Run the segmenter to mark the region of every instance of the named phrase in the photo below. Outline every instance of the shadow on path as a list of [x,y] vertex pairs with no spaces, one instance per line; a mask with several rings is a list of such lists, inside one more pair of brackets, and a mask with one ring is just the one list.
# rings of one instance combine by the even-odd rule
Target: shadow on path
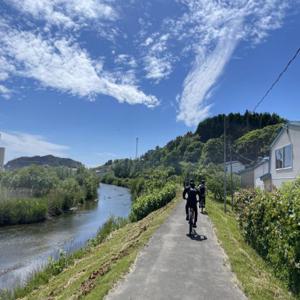
[[195,231],[197,230],[193,230],[192,234],[191,235],[187,234],[188,237],[192,240],[199,241],[199,242],[207,240],[207,237],[204,235],[199,234]]

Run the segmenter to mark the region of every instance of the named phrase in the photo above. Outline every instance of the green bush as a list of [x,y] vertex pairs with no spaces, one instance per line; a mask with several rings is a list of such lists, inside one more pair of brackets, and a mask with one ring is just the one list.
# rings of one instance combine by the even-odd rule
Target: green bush
[[149,213],[162,207],[172,200],[176,194],[176,185],[173,183],[168,183],[161,189],[154,189],[149,193],[139,197],[135,200],[132,206],[130,218],[133,221],[137,221],[147,216]]
[[46,218],[47,210],[47,204],[44,199],[34,198],[28,199],[14,199],[4,200],[0,201],[0,225],[13,224],[23,224],[37,222],[44,220]]
[[0,181],[0,225],[10,225],[12,224],[38,222],[46,218],[47,214],[53,216],[58,215],[67,210],[82,203],[86,200],[94,200],[97,196],[97,191],[99,180],[95,173],[83,167],[74,170],[63,167],[58,168],[41,166],[32,166],[12,171],[1,172]]
[[280,189],[272,193],[268,193],[256,190],[249,191],[245,190],[236,194],[236,199],[235,208],[238,218],[239,223],[246,241],[264,258],[272,265],[278,277],[287,282],[292,291],[300,293],[300,178],[296,181],[285,185]]

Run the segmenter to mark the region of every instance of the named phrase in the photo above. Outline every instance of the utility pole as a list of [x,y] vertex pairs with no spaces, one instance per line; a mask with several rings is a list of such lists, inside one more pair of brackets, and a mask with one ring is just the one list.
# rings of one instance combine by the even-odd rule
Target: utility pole
[[137,160],[138,156],[138,147],[139,139],[140,138],[136,137],[136,153],[135,157]]
[[229,145],[230,157],[230,172],[231,188],[231,207],[233,208],[234,197],[233,184],[233,175],[232,160],[232,145],[230,141]]
[[226,175],[227,171],[226,162],[226,116],[224,113],[224,210],[225,214],[227,210],[226,208],[227,188],[227,180]]

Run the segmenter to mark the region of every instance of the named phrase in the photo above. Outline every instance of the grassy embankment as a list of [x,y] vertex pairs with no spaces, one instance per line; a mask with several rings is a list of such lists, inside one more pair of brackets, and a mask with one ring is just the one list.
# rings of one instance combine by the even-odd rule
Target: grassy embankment
[[228,257],[231,268],[240,283],[243,290],[249,299],[257,300],[280,299],[288,300],[289,299],[299,299],[289,293],[287,287],[278,279],[273,274],[273,270],[257,253],[253,248],[246,243],[242,235],[235,217],[229,206],[227,214],[224,214],[222,203],[211,200],[207,204],[208,213],[212,221],[219,241]]
[[52,275],[49,279],[49,270],[40,273],[29,283],[25,289],[20,289],[16,294],[19,298],[32,300],[37,299],[102,299],[113,286],[123,275],[127,273],[131,265],[134,261],[138,253],[148,241],[155,231],[165,220],[174,208],[179,197],[177,197],[165,206],[153,212],[143,219],[137,222],[130,223],[113,232],[99,244],[91,245],[84,250],[77,252],[72,259],[69,258],[68,266],[62,270],[56,276]]

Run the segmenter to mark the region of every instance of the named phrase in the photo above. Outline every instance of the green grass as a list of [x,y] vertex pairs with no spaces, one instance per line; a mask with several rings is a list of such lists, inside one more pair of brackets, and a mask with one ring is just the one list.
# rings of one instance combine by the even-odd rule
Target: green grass
[[102,229],[102,236],[99,241],[101,243],[97,245],[97,241],[91,242],[90,247],[67,259],[70,260],[56,276],[52,273],[47,273],[43,272],[36,274],[36,280],[30,282],[26,288],[18,291],[18,299],[26,299],[30,300],[39,299],[97,299],[102,299],[119,279],[127,273],[131,265],[139,252],[148,241],[158,227],[163,223],[175,206],[178,199],[178,197],[164,207],[150,214],[139,222],[134,223],[130,223],[107,235],[111,230],[111,225],[107,225],[106,229]]
[[210,199],[207,203],[207,208],[208,214],[214,226],[216,234],[220,243],[228,257],[230,265],[247,297],[254,300],[283,299],[298,299],[289,292],[287,288],[273,273],[272,267],[267,264],[256,252],[256,251],[245,242],[233,213],[229,205],[227,206],[228,210],[227,214],[224,214],[223,209],[223,204]]

